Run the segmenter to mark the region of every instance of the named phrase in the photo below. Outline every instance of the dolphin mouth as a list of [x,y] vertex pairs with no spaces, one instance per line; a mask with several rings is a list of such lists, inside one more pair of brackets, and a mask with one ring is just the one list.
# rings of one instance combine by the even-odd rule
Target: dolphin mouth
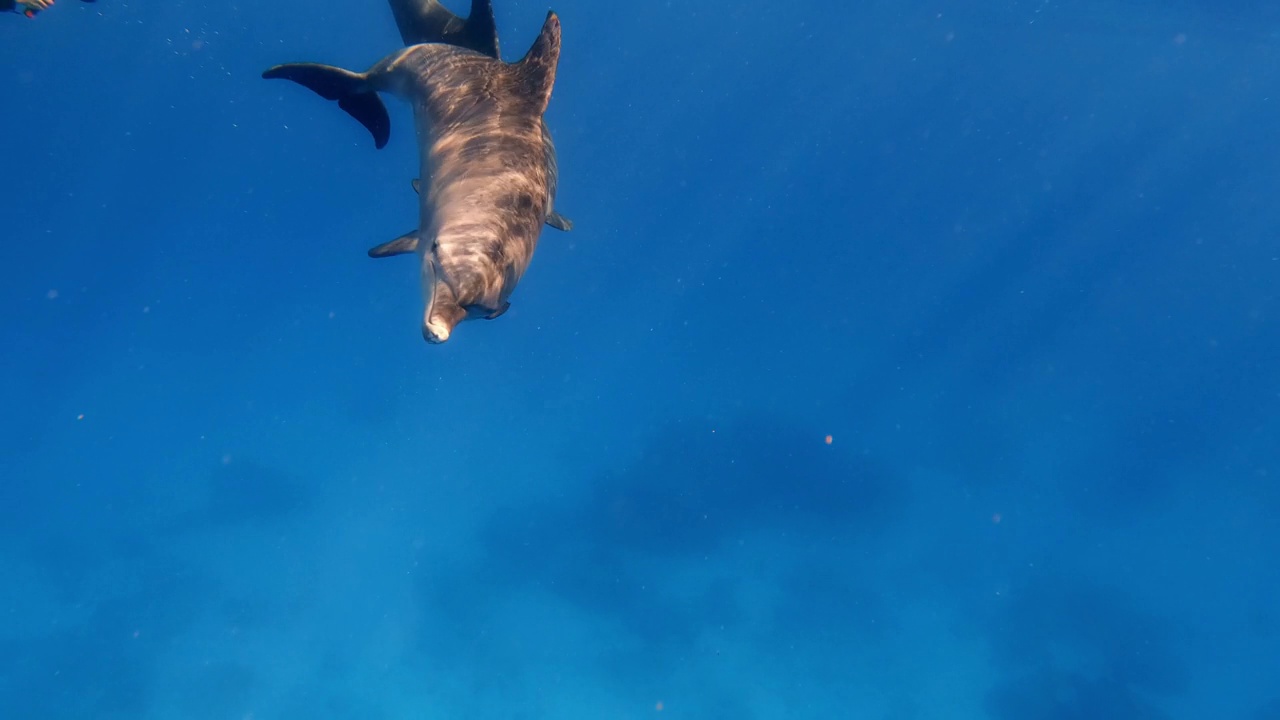
[[422,322],[422,333],[424,338],[428,343],[439,344],[448,340],[450,334],[450,328],[441,326],[438,322],[433,322],[433,315],[436,303],[436,287],[438,274],[436,270],[436,259],[432,250],[422,254],[421,279],[420,277],[424,308]]
[[425,341],[430,344],[444,344],[449,338],[450,332],[447,327],[436,325],[428,322],[423,325],[423,336]]

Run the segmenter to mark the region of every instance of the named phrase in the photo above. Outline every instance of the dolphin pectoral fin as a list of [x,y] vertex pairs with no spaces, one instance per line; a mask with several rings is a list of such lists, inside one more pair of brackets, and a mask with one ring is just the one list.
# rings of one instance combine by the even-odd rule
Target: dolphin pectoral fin
[[493,320],[504,314],[510,307],[510,302],[505,300],[498,309],[485,316],[485,320]]
[[546,217],[546,224],[558,230],[569,232],[573,227],[573,222],[569,219],[557,212],[553,211]]
[[368,86],[368,79],[365,74],[352,72],[341,68],[313,63],[291,63],[272,67],[262,74],[263,79],[287,79],[306,87],[325,99],[338,101],[340,107],[370,131],[379,150],[388,143],[390,132],[390,120],[386,109],[376,92]]
[[421,194],[421,180],[418,178],[415,178],[410,182],[416,194]]
[[415,230],[391,241],[377,246],[368,251],[368,256],[372,258],[380,258],[416,252],[419,242],[418,232]]
[[491,0],[471,0],[469,16],[464,20],[451,12],[437,0],[390,0],[391,9],[405,46],[427,43],[444,43],[472,50],[496,59],[500,58],[497,32]]

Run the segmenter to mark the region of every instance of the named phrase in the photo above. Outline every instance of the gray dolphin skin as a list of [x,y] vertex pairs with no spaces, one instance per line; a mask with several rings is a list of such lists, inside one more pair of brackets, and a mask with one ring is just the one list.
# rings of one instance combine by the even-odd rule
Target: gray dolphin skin
[[521,61],[507,63],[498,58],[498,44],[490,0],[474,0],[467,20],[458,18],[434,0],[390,0],[405,46],[361,73],[315,63],[292,63],[269,68],[262,77],[289,79],[332,101],[369,129],[378,148],[385,146],[390,137],[390,120],[378,92],[393,94],[412,104],[420,153],[419,228],[369,251],[372,258],[415,253],[419,260],[423,301],[422,334],[429,343],[444,343],[463,319],[498,317],[510,307],[509,297],[530,264],[544,223],[566,231],[573,224],[553,211],[558,174],[555,150],[543,118],[552,92],[561,45],[561,28],[557,14],[549,12],[537,39]]

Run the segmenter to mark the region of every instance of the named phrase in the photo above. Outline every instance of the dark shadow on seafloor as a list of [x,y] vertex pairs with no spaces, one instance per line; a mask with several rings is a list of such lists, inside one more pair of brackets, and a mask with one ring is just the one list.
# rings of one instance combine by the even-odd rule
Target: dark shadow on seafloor
[[1100,586],[1078,576],[1028,581],[1012,591],[1010,603],[987,619],[987,637],[991,644],[993,663],[1005,676],[987,695],[986,705],[993,718],[1062,720],[1078,718],[1117,717],[1160,720],[1166,717],[1154,700],[1175,698],[1186,690],[1191,680],[1189,669],[1177,651],[1178,638],[1174,626],[1141,610],[1118,589]]

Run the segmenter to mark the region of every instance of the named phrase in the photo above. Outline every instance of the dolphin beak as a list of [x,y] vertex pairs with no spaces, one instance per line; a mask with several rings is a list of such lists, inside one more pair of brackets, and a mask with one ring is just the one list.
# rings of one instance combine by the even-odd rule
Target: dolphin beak
[[440,317],[433,318],[429,313],[423,317],[422,332],[425,341],[431,344],[441,344],[447,341],[451,334],[451,328],[440,322]]
[[452,329],[433,322],[432,316],[435,309],[437,285],[436,260],[433,251],[427,251],[421,255],[421,274],[420,278],[423,301],[422,334],[427,343],[438,344],[447,341]]
[[440,313],[440,274],[436,265],[435,252],[430,251],[422,253],[422,339],[434,346],[447,341],[453,332],[453,324],[448,322],[447,313]]

